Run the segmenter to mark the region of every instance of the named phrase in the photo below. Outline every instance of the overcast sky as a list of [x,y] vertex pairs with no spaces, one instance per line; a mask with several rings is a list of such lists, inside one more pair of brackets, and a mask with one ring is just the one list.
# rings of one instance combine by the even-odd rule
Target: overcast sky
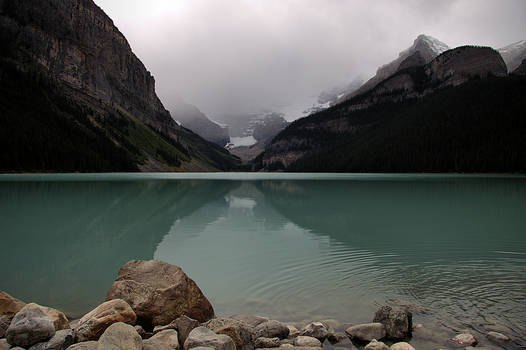
[[465,44],[489,45],[498,48],[526,38],[526,0],[520,0],[244,0],[94,0],[112,19],[127,38],[133,50],[156,78],[158,95],[169,110],[178,95],[212,117],[217,114],[235,112],[256,112],[264,109],[288,111],[288,119],[299,116],[298,112],[314,102],[322,90],[349,82],[357,75],[373,76],[377,67],[396,58],[399,52],[412,45],[413,40],[422,33],[433,36],[453,47]]

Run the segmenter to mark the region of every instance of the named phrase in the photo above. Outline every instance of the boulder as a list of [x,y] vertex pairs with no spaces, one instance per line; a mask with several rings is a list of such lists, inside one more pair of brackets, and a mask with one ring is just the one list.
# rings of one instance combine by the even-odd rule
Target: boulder
[[322,343],[316,338],[308,336],[298,336],[298,337],[294,339],[294,346],[301,347],[315,347],[320,348],[322,347]]
[[69,329],[64,329],[62,330],[58,330],[52,338],[46,342],[37,343],[29,348],[29,350],[62,350],[67,348],[74,343],[74,335],[73,330]]
[[281,343],[279,338],[275,337],[276,338],[270,338],[260,337],[255,340],[255,348],[271,348],[280,347]]
[[463,346],[467,347],[468,346],[473,346],[477,344],[477,341],[473,335],[469,333],[461,333],[450,339],[455,345]]
[[197,327],[191,331],[186,340],[184,344],[184,350],[188,350],[200,347],[206,347],[213,348],[216,350],[235,350],[236,348],[233,340],[229,336],[221,334],[217,334],[205,327]]
[[31,303],[23,307],[15,316],[6,332],[7,341],[12,345],[27,348],[37,343],[44,342],[52,338],[55,334],[55,328],[52,320],[45,311],[45,308],[37,304]]
[[56,331],[70,329],[70,325],[68,320],[64,313],[56,309],[42,306],[44,307],[42,307],[53,323]]
[[143,327],[139,325],[135,325],[134,328],[141,337],[142,338],[144,339],[147,338],[148,334],[143,328]]
[[179,317],[174,321],[174,322],[178,331],[179,337],[179,342],[182,346],[184,344],[190,332],[195,328],[199,326],[199,322],[197,321],[184,315]]
[[300,335],[300,332],[295,326],[291,325],[286,325],[289,330],[289,333],[288,338],[295,338]]
[[313,322],[304,327],[301,333],[302,336],[306,336],[313,337],[321,341],[322,343],[327,337],[329,332],[328,331],[326,327],[320,322]]
[[132,260],[121,267],[117,277],[107,293],[106,300],[123,299],[130,305],[135,312],[140,323],[148,326],[165,325],[182,315],[186,315],[201,322],[206,322],[214,316],[214,311],[209,301],[203,294],[195,282],[186,275],[181,268],[158,260],[143,261],[139,260]]
[[99,339],[97,347],[97,350],[142,350],[142,339],[136,331],[133,326],[122,322],[118,322],[112,324],[107,328]]
[[412,327],[412,314],[407,309],[399,307],[384,306],[377,310],[377,311],[372,322],[381,323],[385,326],[386,333],[386,337],[390,339],[405,339],[411,337]]
[[12,320],[5,315],[1,315],[0,318],[0,339],[4,337],[7,330]]
[[370,343],[365,346],[364,350],[389,350],[389,346],[388,346],[384,343],[376,340],[372,340]]
[[7,341],[6,339],[0,339],[0,350],[8,350],[12,347],[11,346]]
[[109,326],[115,323],[120,322],[126,323],[134,325],[136,321],[136,315],[130,306],[124,300],[118,299],[105,302],[94,309],[82,317],[76,325],[75,330],[79,341],[97,340]]
[[269,320],[271,321],[264,322],[258,325],[254,330],[254,338],[264,337],[268,338],[272,338],[277,337],[283,339],[287,338],[289,334],[289,328],[284,324],[278,321],[274,320]]
[[97,350],[98,343],[95,341],[86,341],[88,342],[83,342],[77,343],[68,347],[67,350]]
[[265,317],[255,315],[239,314],[240,315],[236,315],[229,317],[231,318],[243,322],[251,327],[255,328],[256,327],[260,324],[269,321],[269,319]]
[[339,332],[329,332],[327,336],[327,341],[328,339],[331,344],[336,344],[344,342],[349,340],[347,339],[349,339],[345,333]]
[[391,344],[390,350],[415,350],[413,346],[406,342],[398,342],[392,345]]
[[27,304],[17,299],[2,291],[0,291],[0,315],[4,315],[11,319]]
[[178,335],[177,331],[171,329],[167,329],[157,333],[147,340],[143,340],[143,350],[177,350],[180,348],[179,344]]
[[234,341],[237,350],[254,350],[254,345],[253,341],[255,338],[254,333],[250,327],[244,323],[244,322],[229,318],[215,318],[201,325],[211,330],[217,334],[221,334],[228,335]]
[[490,340],[494,342],[499,343],[510,341],[510,338],[507,336],[503,334],[498,332],[491,331],[487,333],[487,338]]
[[362,324],[350,327],[345,332],[352,340],[356,340],[360,341],[369,342],[375,339],[379,340],[385,338],[386,334],[385,326],[381,323],[370,323],[366,324]]

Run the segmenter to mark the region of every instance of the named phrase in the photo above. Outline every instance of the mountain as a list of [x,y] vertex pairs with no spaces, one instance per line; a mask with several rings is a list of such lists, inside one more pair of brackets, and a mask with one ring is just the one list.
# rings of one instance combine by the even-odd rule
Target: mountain
[[183,126],[191,130],[202,137],[206,140],[214,143],[224,148],[230,140],[229,131],[227,126],[221,125],[215,122],[210,119],[196,107],[180,100],[180,102],[176,103],[174,107],[170,108],[173,119],[174,119]]
[[518,68],[521,63],[526,57],[526,41],[524,40],[522,41],[516,42],[505,47],[498,49],[506,64],[509,72],[512,72]]
[[373,89],[314,115],[296,121],[275,137],[272,142],[256,160],[256,168],[266,170],[337,172],[526,172],[526,140],[523,136],[526,126],[524,115],[524,94],[526,90],[526,78],[519,76],[506,76],[507,68],[499,53],[490,48],[466,46],[447,51],[425,65],[405,68],[378,83]]
[[513,74],[520,75],[526,75],[526,59],[524,59],[518,68],[513,71]]
[[126,39],[114,25],[111,19],[91,0],[0,0],[0,107],[2,111],[0,122],[2,153],[0,171],[164,171],[233,169],[239,160],[220,147],[206,141],[176,123],[156,95],[154,79],[131,49]]

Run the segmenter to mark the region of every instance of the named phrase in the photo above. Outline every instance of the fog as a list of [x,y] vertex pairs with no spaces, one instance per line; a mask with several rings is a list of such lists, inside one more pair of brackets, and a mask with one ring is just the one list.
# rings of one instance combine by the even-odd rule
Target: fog
[[359,75],[371,77],[379,66],[397,57],[400,51],[410,46],[418,35],[424,33],[435,37],[452,47],[467,44],[487,45],[498,48],[526,38],[526,0],[444,0],[438,1],[398,0],[150,0],[94,0],[112,19],[127,38],[134,51],[156,78],[158,94],[167,108],[171,109],[177,96],[195,105],[210,116],[227,113],[244,113],[265,110],[284,111],[289,120],[299,117],[304,109],[314,103],[320,91],[349,82]]

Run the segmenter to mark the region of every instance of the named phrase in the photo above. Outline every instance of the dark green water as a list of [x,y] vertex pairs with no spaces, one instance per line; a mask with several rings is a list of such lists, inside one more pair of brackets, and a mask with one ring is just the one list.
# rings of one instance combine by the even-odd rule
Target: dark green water
[[415,322],[434,322],[449,329],[472,328],[476,331],[499,330],[513,337],[513,346],[524,346],[526,335],[526,177],[499,176],[380,175],[208,174],[165,175],[161,174],[97,175],[0,175],[1,289],[20,299],[60,308],[72,316],[80,316],[102,301],[120,266],[130,259],[159,259],[181,266],[198,284],[214,305],[217,314],[256,313],[287,321],[332,318],[345,322],[370,322],[377,306],[386,302],[412,304],[416,311]]

